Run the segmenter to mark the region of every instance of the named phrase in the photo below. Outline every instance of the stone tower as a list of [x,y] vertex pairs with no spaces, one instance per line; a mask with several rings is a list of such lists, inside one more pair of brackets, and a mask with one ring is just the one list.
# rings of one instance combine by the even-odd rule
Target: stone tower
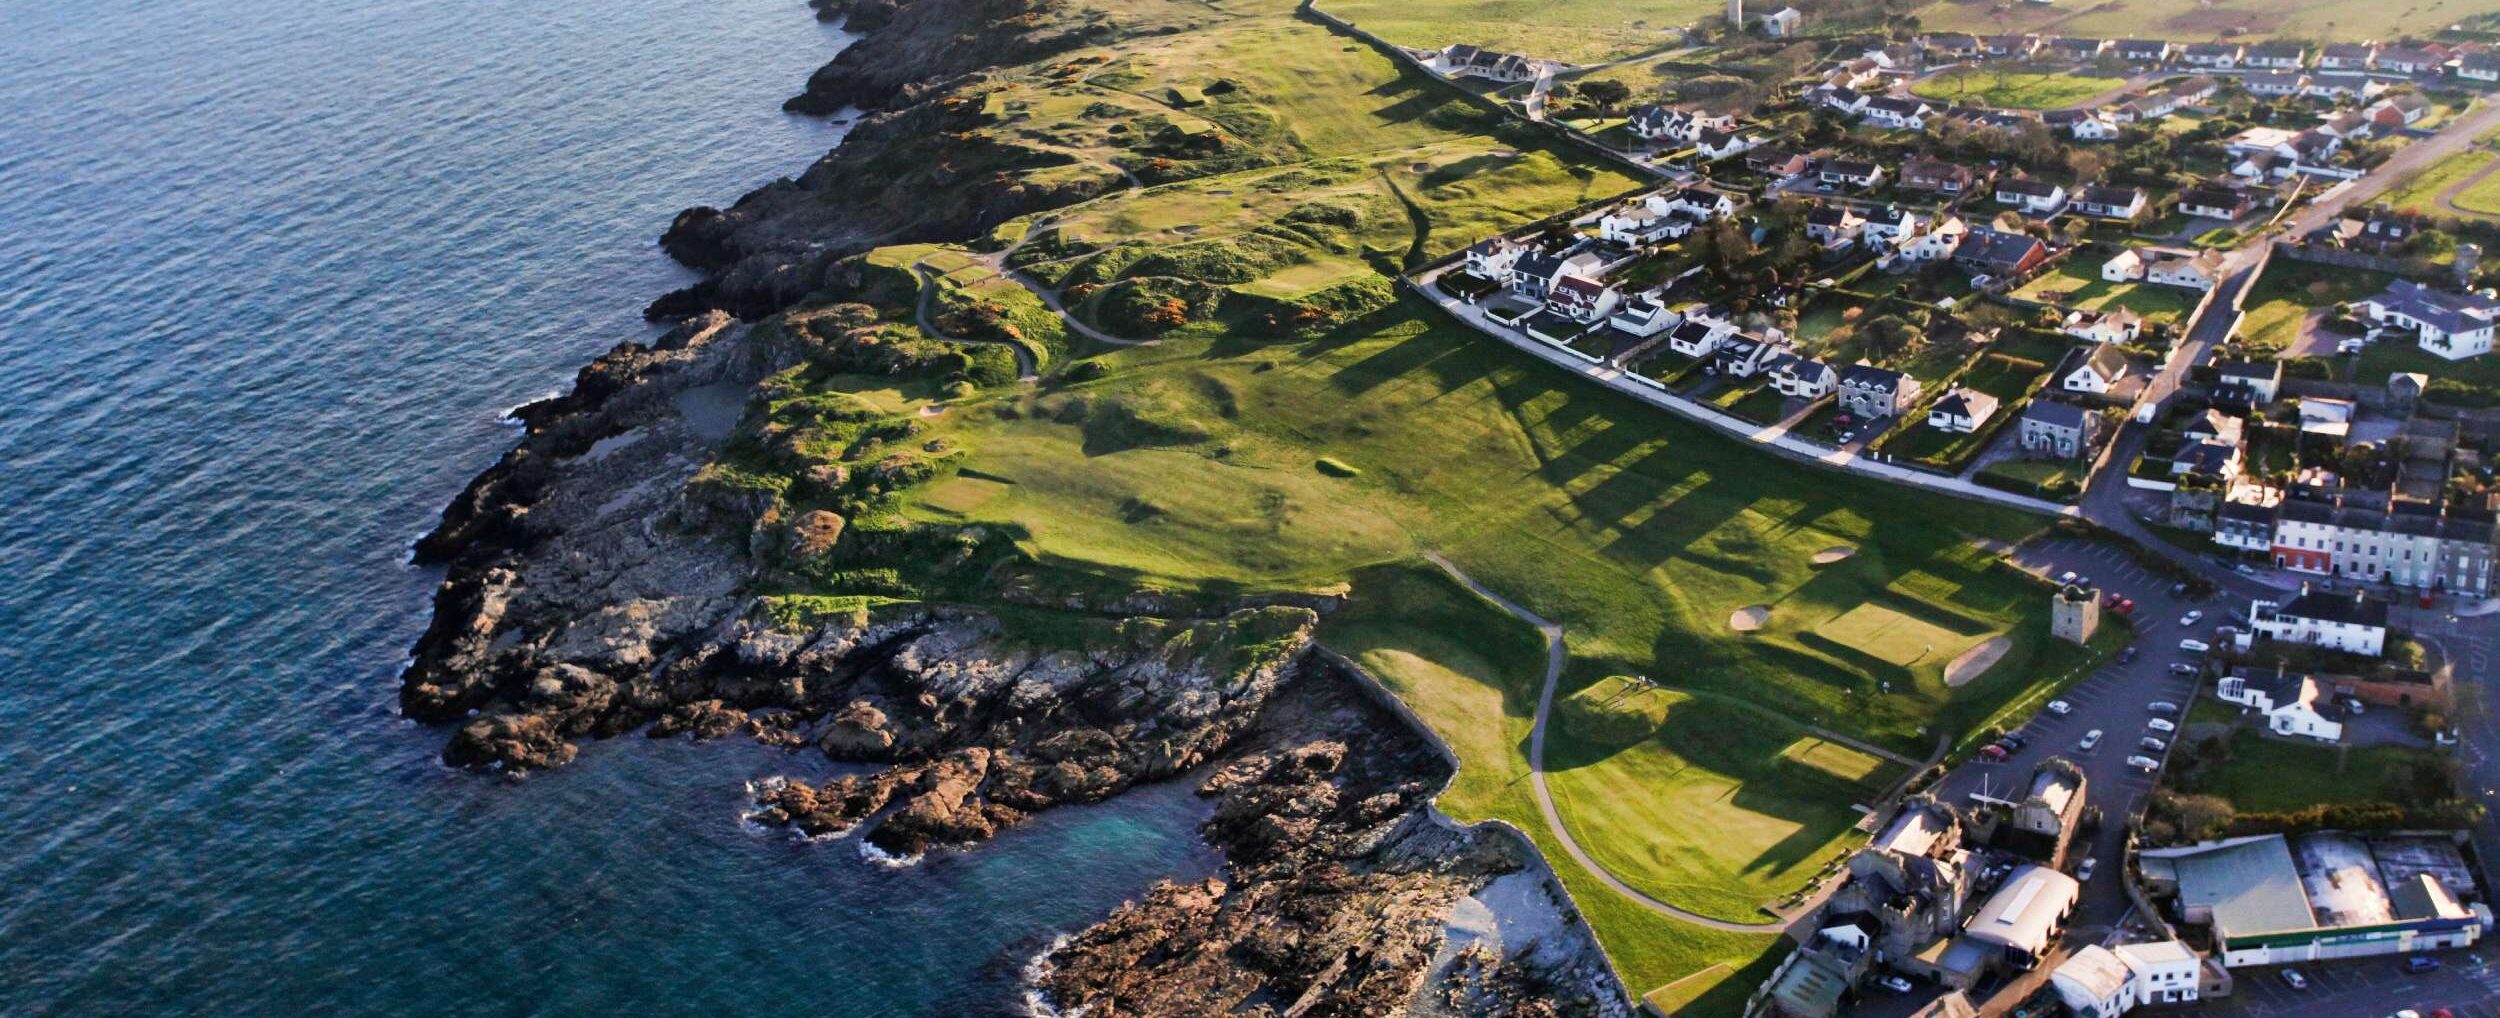
[[2097,630],[2100,619],[2100,593],[2095,589],[2067,583],[2053,596],[2052,635],[2079,645],[2086,644]]

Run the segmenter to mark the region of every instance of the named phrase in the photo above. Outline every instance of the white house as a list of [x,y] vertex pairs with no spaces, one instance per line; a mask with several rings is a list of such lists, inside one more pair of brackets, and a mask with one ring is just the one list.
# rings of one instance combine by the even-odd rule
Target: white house
[[2365,313],[2374,323],[2414,331],[2420,348],[2448,360],[2460,360],[2489,352],[2493,348],[2495,320],[2500,320],[2500,300],[2477,293],[2460,294],[2433,289],[2421,283],[2399,279],[2361,305]]
[[2199,43],[2186,46],[2181,53],[2181,61],[2190,66],[2217,69],[2229,69],[2237,66],[2245,49],[2238,44],[2218,43]]
[[1956,387],[1931,405],[1927,421],[1929,426],[1952,433],[1973,433],[1997,412],[2001,402],[1997,397],[1971,389]]
[[2373,43],[2329,44],[2322,49],[2316,65],[2321,71],[2364,71],[2372,66],[2378,47]]
[[1893,257],[1912,263],[1929,263],[1950,259],[1968,233],[1968,226],[1957,216],[1949,214],[1926,230],[1897,242]]
[[1762,144],[1760,137],[1742,132],[1712,128],[1705,128],[1695,139],[1696,152],[1704,159],[1714,161],[1742,154]]
[[2486,83],[2500,82],[2500,57],[2489,53],[2469,53],[2458,58],[2450,65],[2457,78]]
[[[2115,307],[2105,311],[2077,310],[2069,313],[2061,322],[2061,329],[2066,335],[2106,345],[2092,356],[2097,359],[2108,349],[2107,345],[2132,341],[2140,335],[2142,326],[2141,316],[2127,308]],[[2108,385],[2115,382],[2117,377],[2104,377],[2101,387],[2080,389],[2069,383],[2068,389],[2075,391],[2106,392]],[[2086,370],[2100,371],[2089,361],[2068,378],[2070,383]],[[2123,376],[2124,362],[2123,356],[2118,359],[2116,367]]]
[[2307,76],[2296,71],[2279,71],[2246,74],[2242,80],[2243,87],[2253,96],[2286,97],[2300,94],[2310,83]]
[[1852,88],[1824,86],[1816,89],[1808,95],[1816,101],[1844,115],[1855,116],[1863,111],[1869,98]]
[[1735,210],[1735,203],[1727,195],[1696,186],[1680,188],[1662,207],[1664,211],[1704,220],[1713,219],[1732,215]]
[[1924,130],[1928,118],[1934,114],[1934,108],[1914,98],[1882,97],[1866,101],[1861,112],[1864,122],[1888,128],[1912,130]]
[[1669,334],[1668,345],[1671,350],[1688,357],[1699,358],[1711,356],[1727,338],[1736,334],[1737,330],[1732,323],[1710,316],[1703,310],[1696,308],[1687,311]]
[[1548,295],[1548,307],[1575,322],[1594,323],[1602,320],[1611,314],[1620,301],[1620,294],[1612,287],[1585,276],[1568,273],[1557,280]]
[[1995,184],[1995,199],[2000,203],[2013,206],[2029,214],[2040,215],[2053,214],[2063,207],[2067,199],[2067,193],[2061,185],[2033,178],[2005,178]]
[[1837,384],[1837,372],[1825,362],[1792,354],[1780,354],[1765,367],[1772,388],[1786,396],[1811,399],[1819,398],[1832,392]]
[[1860,233],[1869,245],[1891,245],[1918,232],[1923,224],[1922,218],[1915,213],[1893,205],[1866,213]]
[[2220,279],[2223,258],[2218,252],[2207,250],[2191,255],[2164,254],[2157,257],[2145,267],[2145,282],[2197,290],[2210,290]]
[[2305,583],[2301,593],[2285,603],[2263,600],[2253,602],[2250,614],[2254,630],[2278,641],[2321,647],[2374,657],[2383,655],[2388,626],[2389,603],[2369,597],[2365,591],[2346,595],[2309,590]]
[[1654,297],[1636,296],[1627,299],[1608,321],[1609,326],[1633,336],[1644,338],[1654,336],[1681,323],[1682,317]]
[[1760,17],[1760,24],[1765,35],[1772,38],[1787,38],[1795,36],[1800,31],[1803,14],[1793,7],[1783,7]]
[[2145,194],[2140,189],[2095,185],[2081,187],[2074,195],[2073,209],[2080,214],[2102,218],[2124,220],[2133,219],[2144,211],[2147,201]]
[[2142,1005],[2192,1002],[2199,999],[2202,962],[2194,950],[2176,939],[2123,945],[2113,949],[2092,943],[2074,952],[2051,973],[2050,984],[2072,1014],[2089,1018],[2114,1018]]
[[2435,72],[2445,64],[2445,58],[2442,54],[2422,49],[2406,47],[2386,47],[2377,53],[2374,62],[2375,69],[2387,73],[2410,75]]
[[2214,693],[2218,700],[2258,711],[2267,718],[2268,728],[2278,734],[2302,736],[2328,742],[2341,741],[2343,724],[2326,714],[2332,707],[2331,692],[2311,676],[2290,674],[2279,670],[2271,675],[2251,675],[2236,669],[2233,674],[2218,681]]
[[2119,126],[2107,116],[2095,113],[2074,120],[2071,126],[2072,136],[2079,141],[2107,141],[2116,140],[2121,132]]
[[1866,221],[1846,206],[1819,206],[1809,210],[1806,216],[1806,232],[1808,237],[1828,247],[1835,247],[1855,241]]
[[2125,249],[2104,263],[2099,273],[2106,282],[2133,282],[2144,278],[2148,262],[2147,255],[2134,249]]
[[1884,171],[1880,165],[1862,161],[1833,159],[1824,161],[1819,168],[1819,177],[1824,184],[1845,184],[1862,188],[1876,187],[1884,178]]
[[1528,246],[1506,237],[1496,237],[1481,242],[1467,249],[1465,256],[1465,272],[1480,279],[1498,283],[1506,282],[1514,266],[1520,258],[1531,250]]
[[2104,343],[2061,381],[2062,387],[2068,391],[2093,394],[2105,394],[2126,378],[2132,370],[2132,364],[2121,349],[2114,345]]

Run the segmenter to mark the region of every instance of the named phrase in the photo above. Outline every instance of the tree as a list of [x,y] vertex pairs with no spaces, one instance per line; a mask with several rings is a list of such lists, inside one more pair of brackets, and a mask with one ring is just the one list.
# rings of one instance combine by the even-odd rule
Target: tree
[[2103,156],[2091,149],[2078,147],[2068,150],[2064,162],[2078,185],[2092,184],[2100,180],[2107,168],[2107,163]]
[[1702,265],[1719,283],[1730,284],[1736,282],[1743,267],[1754,259],[1758,252],[1742,227],[1730,216],[1713,220],[1694,235],[1696,251]]
[[1580,83],[1579,94],[1602,109],[1611,110],[1630,98],[1632,94],[1631,88],[1620,81],[1611,79],[1601,79]]
[[1870,357],[1880,360],[1905,352],[1916,338],[1916,332],[1903,319],[1893,315],[1883,315],[1869,321],[1857,329],[1863,352]]

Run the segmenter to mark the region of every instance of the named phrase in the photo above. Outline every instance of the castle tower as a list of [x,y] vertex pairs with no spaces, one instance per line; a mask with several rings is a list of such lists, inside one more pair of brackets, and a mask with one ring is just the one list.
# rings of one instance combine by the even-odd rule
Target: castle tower
[[2061,587],[2053,599],[2052,636],[2080,645],[2086,644],[2097,630],[2100,619],[2100,598],[2097,589],[2069,584]]

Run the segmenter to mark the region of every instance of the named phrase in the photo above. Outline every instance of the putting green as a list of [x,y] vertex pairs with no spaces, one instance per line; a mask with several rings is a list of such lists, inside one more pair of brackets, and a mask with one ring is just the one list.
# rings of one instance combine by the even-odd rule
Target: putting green
[[1957,653],[1971,642],[1971,638],[1878,604],[1868,603],[1855,607],[1817,628],[1816,634],[1835,643],[1894,665],[1905,667],[1928,655]]

